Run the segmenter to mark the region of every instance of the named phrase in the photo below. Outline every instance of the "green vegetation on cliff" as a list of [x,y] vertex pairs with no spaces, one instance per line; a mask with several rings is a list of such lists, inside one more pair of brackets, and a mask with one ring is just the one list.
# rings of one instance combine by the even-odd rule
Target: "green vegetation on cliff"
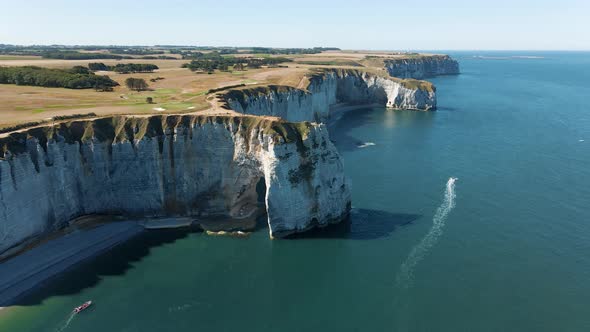
[[410,89],[424,90],[430,92],[436,92],[436,88],[435,87],[431,82],[422,80],[410,79],[402,79],[404,80],[399,80],[399,83],[404,87]]
[[166,135],[192,135],[192,131],[208,125],[222,125],[235,134],[242,135],[248,142],[252,134],[258,135],[258,133],[272,137],[275,144],[290,143],[295,143],[299,152],[304,153],[306,149],[303,143],[313,125],[308,122],[292,123],[280,120],[273,120],[252,116],[235,116],[167,115],[156,115],[147,117],[137,117],[117,116],[88,120],[65,121],[54,125],[49,124],[10,134],[5,137],[0,138],[0,150],[4,153],[9,152],[13,155],[23,153],[34,147],[27,144],[28,139],[36,139],[41,146],[46,149],[48,140],[62,140],[68,144],[83,143],[91,140],[113,143],[130,142],[134,144],[143,139],[157,138],[161,143]]

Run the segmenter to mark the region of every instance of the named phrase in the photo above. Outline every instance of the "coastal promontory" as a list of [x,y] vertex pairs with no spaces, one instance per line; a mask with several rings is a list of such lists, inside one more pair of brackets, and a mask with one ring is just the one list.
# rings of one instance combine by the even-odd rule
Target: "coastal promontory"
[[[252,68],[246,73],[242,65],[233,68],[249,78],[231,82],[236,72],[228,74],[223,70],[200,74],[209,89],[201,94],[185,88],[182,93],[165,85],[184,78],[176,68],[165,69],[173,60],[163,60],[148,68],[158,68],[151,81],[155,89],[142,91],[136,87],[114,86],[121,94],[117,105],[91,108],[79,116],[70,110],[48,118],[37,116],[5,125],[0,142],[2,153],[0,161],[0,253],[37,240],[66,227],[76,218],[91,215],[114,215],[126,218],[191,218],[197,224],[221,219],[233,220],[232,228],[251,227],[253,218],[265,215],[271,237],[277,238],[342,221],[348,215],[351,205],[351,186],[345,175],[341,158],[330,138],[327,127],[333,111],[343,105],[376,105],[393,109],[427,111],[437,109],[436,89],[432,83],[414,78],[428,74],[457,71],[450,58],[435,56],[391,58],[384,54],[377,66],[362,57],[353,63],[338,53],[329,65],[314,58],[276,58],[278,62],[287,62],[288,66],[260,66],[255,57],[244,60]],[[37,75],[72,75],[73,71],[26,69]],[[120,108],[131,98],[142,108]],[[186,66],[198,73],[203,63],[193,61]],[[129,77],[132,73],[115,73],[113,83]],[[144,97],[152,108],[146,111],[137,99]],[[100,70],[122,67],[94,64]],[[89,71],[78,68],[74,70],[95,79]],[[31,89],[49,93],[53,88],[35,87]],[[109,97],[112,92],[97,92],[86,93]],[[223,58],[209,57],[210,65]],[[124,68],[145,68],[149,66],[130,65]],[[208,107],[197,106],[201,99]],[[63,88],[63,99],[70,92]]]

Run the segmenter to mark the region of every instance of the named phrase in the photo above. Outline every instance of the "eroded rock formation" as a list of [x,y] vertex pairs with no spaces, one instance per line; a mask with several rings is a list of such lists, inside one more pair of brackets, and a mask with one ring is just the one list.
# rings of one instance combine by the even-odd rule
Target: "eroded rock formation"
[[436,55],[434,56],[420,56],[413,58],[393,59],[385,60],[385,68],[391,76],[401,78],[408,78],[421,79],[443,75],[450,75],[459,74],[459,63],[447,55]]
[[329,137],[324,121],[329,117],[330,107],[336,104],[378,104],[393,108],[421,110],[436,109],[435,87],[428,82],[411,79],[386,78],[356,70],[326,69],[308,75],[304,88],[273,86],[231,90],[222,95],[226,107],[245,114],[240,116],[157,115],[146,117],[128,117],[122,116],[70,121],[28,129],[0,139],[0,250],[0,254],[26,241],[59,229],[78,216],[94,214],[119,214],[137,218],[179,216],[195,218],[221,217],[241,221],[266,210],[271,237],[278,237],[343,220],[349,212],[351,195],[340,157]]
[[357,104],[379,104],[390,108],[418,110],[436,110],[436,89],[430,82],[411,80],[390,79],[355,70],[337,70],[333,69],[320,71],[308,77],[309,82],[306,89],[298,89],[293,87],[273,85],[246,89],[230,90],[222,96],[230,109],[246,114],[255,115],[276,116],[292,122],[307,121],[321,122],[329,117],[330,106],[340,103]]
[[[343,220],[350,207],[350,191],[339,155],[329,138],[324,124],[306,123],[290,123],[253,117],[206,117],[187,115],[183,116],[121,117],[76,121],[32,129],[0,139],[4,157],[0,162],[0,253],[26,240],[60,228],[73,218],[86,214],[108,213],[142,217],[163,216],[225,217],[235,219],[246,218],[261,209],[266,209],[271,236],[280,236]],[[255,189],[262,182],[266,185],[264,197]]]

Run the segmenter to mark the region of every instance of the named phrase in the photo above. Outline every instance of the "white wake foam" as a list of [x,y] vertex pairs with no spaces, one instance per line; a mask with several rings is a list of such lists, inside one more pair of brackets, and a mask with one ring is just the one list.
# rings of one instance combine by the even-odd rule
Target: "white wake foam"
[[401,266],[398,274],[397,281],[398,286],[405,288],[409,288],[412,284],[413,280],[413,272],[416,266],[425,256],[431,248],[435,245],[442,234],[448,215],[455,206],[455,200],[456,196],[455,191],[455,184],[457,178],[450,177],[446,184],[446,189],[444,195],[444,199],[442,203],[437,209],[433,219],[433,224],[431,228],[424,238],[413,248],[409,255]]
[[75,316],[75,312],[71,312],[68,317],[61,322],[56,330],[56,332],[61,332],[66,330],[69,326]]
[[364,148],[369,146],[373,146],[376,145],[375,143],[371,142],[366,142],[361,144],[360,145],[359,143],[358,148]]

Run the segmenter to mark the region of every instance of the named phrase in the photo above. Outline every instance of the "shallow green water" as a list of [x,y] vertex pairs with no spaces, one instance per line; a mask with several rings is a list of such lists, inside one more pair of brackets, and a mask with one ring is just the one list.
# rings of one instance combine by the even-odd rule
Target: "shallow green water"
[[[590,107],[587,100],[590,95],[590,53],[487,53],[495,59],[472,58],[475,53],[452,54],[461,62],[462,75],[432,79],[438,89],[440,111],[428,113],[362,109],[348,113],[333,127],[332,137],[344,157],[346,171],[353,183],[353,213],[350,226],[313,233],[304,238],[270,242],[264,228],[246,239],[211,237],[198,233],[167,232],[146,234],[60,277],[23,301],[22,305],[0,316],[0,331],[56,331],[63,328],[73,307],[91,298],[97,305],[73,319],[63,331],[502,331],[585,331],[590,329],[590,209]],[[446,184],[450,177],[457,177],[452,203],[445,199]],[[511,58],[516,55],[541,55],[542,59]],[[435,216],[438,207],[448,208]]]

